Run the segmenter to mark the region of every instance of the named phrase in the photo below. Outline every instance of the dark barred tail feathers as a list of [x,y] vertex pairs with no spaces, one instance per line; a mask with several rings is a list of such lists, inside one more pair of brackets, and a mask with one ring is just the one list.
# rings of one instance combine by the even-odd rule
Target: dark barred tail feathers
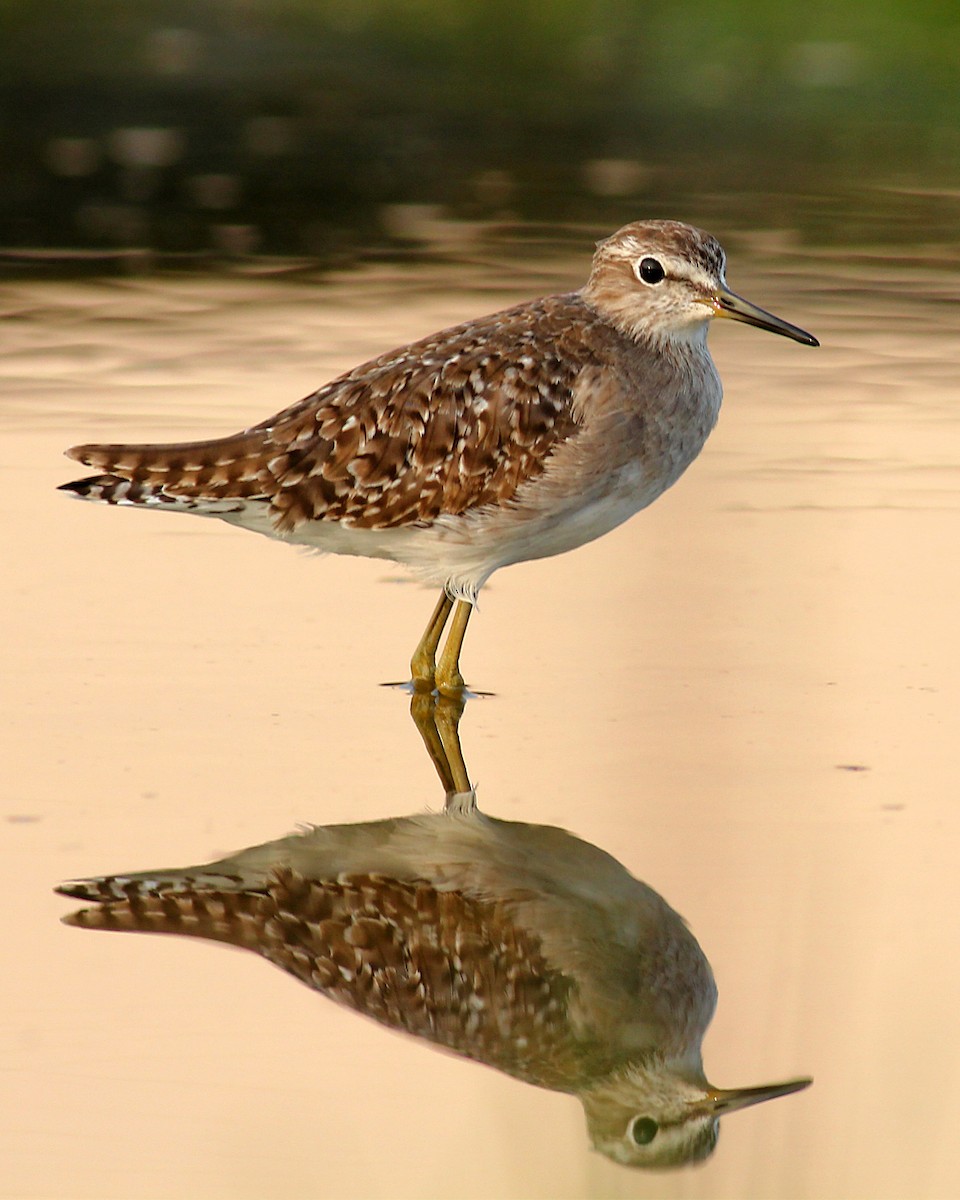
[[166,933],[224,942],[257,951],[261,938],[262,908],[269,903],[265,894],[250,890],[232,890],[227,879],[224,887],[210,886],[195,878],[166,879],[156,876],[151,879],[110,876],[67,883],[55,889],[62,895],[96,902],[96,907],[81,909],[62,918],[64,924],[76,927],[115,931]]
[[238,511],[243,507],[242,502],[224,500],[214,501],[170,494],[161,488],[112,475],[101,475],[87,477],[61,485],[57,488],[85,500],[119,506],[153,507],[170,511],[184,511],[205,514],[213,514]]
[[246,499],[263,495],[264,490],[259,475],[259,461],[253,441],[241,435],[195,443],[149,444],[87,444],[68,449],[67,456],[103,473],[66,483],[59,488],[86,500],[116,505],[132,505],[213,515],[242,510]]

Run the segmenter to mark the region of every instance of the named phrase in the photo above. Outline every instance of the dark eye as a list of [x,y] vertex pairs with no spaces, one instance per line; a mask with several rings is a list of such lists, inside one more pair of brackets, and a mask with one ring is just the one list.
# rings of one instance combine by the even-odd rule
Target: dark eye
[[629,1135],[636,1144],[641,1146],[649,1144],[657,1135],[659,1128],[658,1124],[654,1119],[647,1117],[637,1117],[632,1120],[628,1130]]
[[665,272],[661,263],[656,259],[652,257],[645,257],[639,262],[638,272],[639,278],[645,283],[651,285],[659,284],[665,277]]

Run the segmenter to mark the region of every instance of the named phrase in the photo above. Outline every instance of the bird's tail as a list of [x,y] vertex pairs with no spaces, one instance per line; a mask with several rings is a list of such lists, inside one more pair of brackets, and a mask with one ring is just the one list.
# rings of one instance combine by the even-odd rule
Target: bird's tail
[[244,506],[242,501],[222,499],[216,500],[171,494],[165,487],[155,487],[112,475],[100,475],[87,477],[60,485],[58,490],[64,491],[86,500],[113,505],[145,507],[173,511],[193,512],[205,515],[217,515],[240,511]]
[[86,500],[117,505],[135,505],[216,514],[241,509],[243,499],[264,495],[262,447],[256,434],[245,433],[224,438],[190,443],[150,444],[86,444],[68,449],[67,456],[97,470],[99,474],[64,484],[61,489]]
[[94,906],[71,913],[63,918],[64,924],[84,928],[119,931],[169,933],[225,942],[254,950],[258,944],[257,928],[262,927],[262,907],[270,903],[263,892],[248,889],[226,877],[221,880],[214,875],[204,879],[182,870],[163,873],[100,877],[63,883],[56,890],[62,895],[94,902]]

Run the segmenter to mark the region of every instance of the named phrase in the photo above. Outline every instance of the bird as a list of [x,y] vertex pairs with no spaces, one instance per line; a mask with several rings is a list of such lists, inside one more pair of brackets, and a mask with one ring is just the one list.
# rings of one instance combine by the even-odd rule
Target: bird
[[537,1086],[575,1095],[582,1103],[592,1147],[616,1162],[633,1167],[672,1167],[705,1159],[715,1148],[722,1115],[806,1088],[812,1080],[723,1090],[707,1083],[700,1046],[716,1005],[717,989],[707,959],[686,923],[665,900],[605,851],[557,827],[495,819],[481,812],[473,797],[461,796],[442,811],[350,824],[312,827],[201,866],[90,878],[60,884],[59,893],[93,904],[63,918],[67,924],[81,928],[178,934],[217,941],[256,952],[332,1000],[398,1030]]
[[634,221],[597,244],[586,284],[576,292],[542,297],[435,333],[362,364],[275,415],[236,434],[211,440],[162,444],[88,444],[69,448],[66,455],[99,472],[61,486],[84,500],[207,516],[317,551],[392,560],[442,591],[410,662],[413,687],[455,697],[464,690],[459,655],[480,588],[500,567],[569,551],[610,531],[655,500],[695,460],[717,420],[723,388],[705,341],[712,318],[737,320],[814,347],[818,339],[741,298],[726,286],[726,255],[715,237],[677,220]]

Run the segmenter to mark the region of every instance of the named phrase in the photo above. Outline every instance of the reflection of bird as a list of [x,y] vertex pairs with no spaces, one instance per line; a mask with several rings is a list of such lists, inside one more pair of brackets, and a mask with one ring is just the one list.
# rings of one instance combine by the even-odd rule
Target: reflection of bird
[[[725,285],[725,255],[714,238],[681,223],[652,221],[630,224],[598,246],[589,280],[580,292],[544,298],[443,331],[358,367],[286,410],[236,435],[189,444],[76,446],[68,454],[103,473],[63,486],[84,499],[205,515],[322,551],[389,559],[406,565],[444,590],[412,660],[417,689],[454,694],[463,688],[458,657],[473,603],[482,584],[502,565],[562,553],[604,534],[656,499],[696,458],[718,415],[722,387],[704,341],[711,317],[731,317],[816,346],[816,339],[735,296]],[[443,654],[435,658],[455,600],[458,604]]]
[[706,1157],[714,1147],[721,1114],[807,1086],[808,1080],[751,1089],[718,1090],[705,1082],[700,1043],[715,1008],[716,990],[708,962],[681,918],[651,889],[635,879],[609,854],[558,829],[486,818],[467,802],[462,811],[316,829],[249,849],[207,866],[78,881],[58,889],[69,896],[100,902],[65,919],[71,924],[93,928],[175,933],[217,940],[256,951],[341,1004],[534,1084],[579,1095],[595,1147],[619,1162],[640,1166],[669,1166]]

